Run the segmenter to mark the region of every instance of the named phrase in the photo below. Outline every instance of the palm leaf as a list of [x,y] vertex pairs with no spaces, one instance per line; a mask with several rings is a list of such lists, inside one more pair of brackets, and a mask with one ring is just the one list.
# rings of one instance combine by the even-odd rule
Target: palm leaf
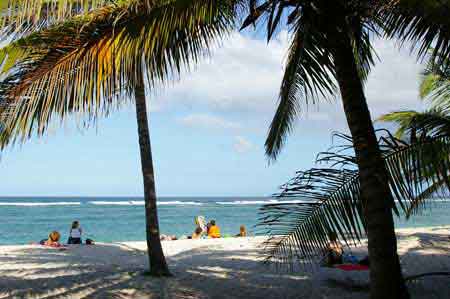
[[[166,0],[153,2],[150,7],[145,0],[141,3],[106,6],[64,23],[29,36],[15,43],[30,51],[32,56],[37,46],[44,45],[45,54],[28,62],[28,57],[19,62],[19,70],[27,69],[26,74],[22,71],[7,78],[5,87],[1,88],[3,99],[9,106],[16,105],[14,113],[6,118],[7,133],[14,138],[28,139],[35,130],[40,136],[44,133],[49,122],[55,114],[63,119],[69,112],[81,112],[88,115],[89,120],[95,120],[99,113],[107,113],[127,98],[142,72],[146,76],[152,87],[159,82],[164,82],[180,73],[183,67],[187,68],[204,55],[208,55],[208,49],[217,38],[226,34],[233,25],[239,2],[206,0],[202,1],[186,0]],[[59,40],[61,36],[65,37],[64,43]]]
[[303,11],[302,15],[298,22],[295,32],[296,32],[290,47],[284,74],[280,88],[278,108],[272,121],[265,144],[266,154],[270,159],[275,159],[283,146],[288,134],[292,131],[294,123],[297,117],[303,109],[302,105],[306,106],[318,103],[321,97],[328,97],[334,94],[336,86],[332,78],[333,70],[333,63],[329,52],[325,51],[323,46],[326,36],[317,31],[311,20],[305,20],[303,19],[314,18],[314,15],[309,15],[308,11]]
[[450,19],[447,12],[450,11],[450,0],[393,0],[379,12],[381,16],[380,19],[384,19],[383,29],[387,38],[395,38],[399,40],[403,43],[406,42],[411,43],[411,50],[417,50],[417,53],[420,58],[424,57],[432,48],[432,56],[442,61],[448,58],[450,53]]
[[63,22],[72,17],[80,14],[84,14],[94,9],[100,8],[109,4],[118,4],[126,2],[134,2],[137,0],[44,0],[3,0],[0,6],[0,40],[12,37],[10,36],[22,37],[35,31],[58,23]]
[[443,61],[439,61],[435,59],[432,55],[428,61],[427,65],[422,75],[422,81],[420,87],[420,95],[421,97],[430,101],[432,105],[431,108],[446,109],[450,109],[450,66],[448,58]]
[[439,109],[431,109],[423,112],[411,111],[401,111],[393,112],[383,115],[378,120],[380,121],[397,123],[398,127],[395,134],[397,138],[409,138],[413,140],[425,136],[446,136],[450,135],[450,116],[448,115],[448,111]]
[[[349,154],[351,138],[343,134],[345,143],[320,155],[317,161],[331,163],[334,167],[314,168],[297,174],[290,182],[281,187],[282,191],[277,195],[281,200],[295,198],[305,201],[300,204],[272,204],[263,206],[260,211],[259,225],[265,228],[264,232],[270,236],[265,245],[266,261],[274,261],[281,266],[317,261],[326,249],[329,232],[336,232],[348,245],[357,244],[365,234],[364,215],[364,201],[361,195],[359,177],[354,158]],[[389,183],[396,202],[393,208],[398,217],[404,214],[408,217],[421,209],[428,200],[439,192],[441,196],[448,195],[450,189],[448,171],[450,164],[450,135],[423,139],[413,144],[409,144],[397,139],[388,133],[384,133],[380,139],[380,145],[389,175]]]

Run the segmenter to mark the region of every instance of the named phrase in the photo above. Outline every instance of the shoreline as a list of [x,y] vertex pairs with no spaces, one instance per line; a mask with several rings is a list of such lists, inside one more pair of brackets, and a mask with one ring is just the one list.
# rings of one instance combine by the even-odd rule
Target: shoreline
[[[414,227],[396,228],[394,232],[403,234],[401,233],[413,232],[417,230],[435,230],[448,229],[450,235],[450,224],[446,225],[424,226]],[[141,250],[142,246],[141,242],[142,243],[146,243],[146,240],[130,240],[120,241],[106,242],[93,240],[98,244],[121,244],[128,245],[132,244],[137,245]],[[224,237],[216,239],[204,238],[192,240],[192,239],[163,240],[161,242],[162,244],[182,241],[194,241],[194,242],[198,241],[211,240],[216,241],[230,239],[241,238],[243,237],[227,236],[229,237]],[[21,243],[19,244],[0,244],[0,247],[7,247],[28,246],[34,246],[29,243],[25,244]],[[250,235],[245,238],[267,238],[267,235]]]
[[[279,271],[262,263],[261,243],[267,236],[239,237],[232,238],[161,241],[173,278],[151,278],[140,274],[147,269],[148,261],[145,241],[140,241],[109,243],[98,243],[92,246],[71,245],[66,251],[35,245],[10,245],[0,246],[0,299],[71,298],[75,299],[94,298],[149,299],[158,298],[190,299],[217,298],[221,299],[242,298],[322,298],[332,299],[343,298],[369,298],[369,294],[363,287],[368,285],[369,271],[344,271],[332,268],[323,268],[307,266],[299,268],[293,273]],[[397,229],[398,249],[404,274],[408,276],[425,272],[450,271],[450,225],[435,227]],[[449,277],[434,277],[421,279],[408,286],[413,298],[434,299],[447,298],[450,288]],[[358,256],[366,254],[367,250],[364,244],[356,248],[352,248],[352,253]]]

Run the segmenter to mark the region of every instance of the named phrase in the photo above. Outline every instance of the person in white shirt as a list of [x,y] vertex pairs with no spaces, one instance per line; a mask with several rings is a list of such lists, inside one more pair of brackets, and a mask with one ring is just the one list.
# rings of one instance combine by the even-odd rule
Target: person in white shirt
[[70,231],[68,242],[68,244],[82,244],[82,238],[81,240],[82,230],[80,226],[79,221],[74,221],[72,224]]

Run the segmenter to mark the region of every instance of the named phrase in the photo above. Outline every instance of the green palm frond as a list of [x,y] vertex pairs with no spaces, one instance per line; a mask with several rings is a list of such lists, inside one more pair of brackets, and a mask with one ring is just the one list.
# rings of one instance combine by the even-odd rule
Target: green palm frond
[[410,139],[413,141],[418,138],[422,138],[425,136],[441,136],[450,135],[450,116],[447,110],[431,109],[423,112],[411,111],[402,111],[392,112],[381,116],[378,120],[380,121],[396,123],[398,127],[395,134],[397,138]]
[[428,61],[427,65],[422,75],[422,81],[420,87],[420,96],[425,99],[431,102],[432,108],[445,109],[450,109],[450,57],[442,61],[438,61],[435,57],[430,57]]
[[402,43],[407,42],[412,43],[411,50],[416,50],[419,57],[423,57],[432,49],[432,56],[441,61],[448,58],[450,53],[450,19],[448,13],[450,10],[450,0],[392,0],[387,2],[388,4],[379,12],[380,18],[384,20],[383,29],[387,37],[399,39]]
[[[106,113],[127,97],[143,72],[152,86],[160,82],[164,82],[180,73],[183,67],[187,69],[201,57],[208,54],[208,50],[215,41],[233,28],[239,1],[191,0],[165,0],[153,2],[150,7],[145,0],[134,4],[114,5],[106,6],[61,24],[31,35],[14,43],[31,52],[29,56],[17,63],[19,74],[10,75],[0,88],[3,101],[16,106],[13,113],[6,118],[7,133],[14,138],[26,139],[36,131],[40,135],[44,133],[51,118],[56,115],[62,118],[70,112],[86,112],[93,121],[99,113]],[[29,61],[28,57],[34,55],[37,48],[45,54],[35,57]]]
[[[365,236],[364,207],[364,200],[361,196],[358,173],[353,155],[347,151],[352,147],[347,143],[352,140],[348,136],[340,135],[345,137],[344,144],[320,155],[318,161],[332,163],[333,167],[315,168],[297,173],[296,177],[281,187],[282,191],[278,195],[281,201],[294,199],[301,200],[303,203],[283,203],[266,205],[261,208],[259,223],[270,237],[266,243],[266,260],[276,262],[281,265],[291,265],[296,262],[313,262],[318,260],[326,248],[329,232],[336,232],[348,245],[357,244],[361,238]],[[447,196],[450,190],[449,179],[446,169],[450,168],[450,135],[423,139],[413,144],[408,144],[385,133],[380,139],[380,145],[389,175],[389,183],[396,202],[393,211],[399,216],[404,215],[408,217],[417,212],[433,196]]]
[[374,62],[376,54],[371,44],[371,36],[377,35],[376,22],[367,22],[366,18],[371,10],[365,5],[354,5],[354,3],[333,3],[320,1],[298,2],[274,1],[265,1],[257,7],[254,2],[250,3],[249,13],[241,29],[255,23],[260,19],[264,19],[267,23],[267,39],[271,38],[283,19],[292,30],[294,35],[289,51],[284,75],[280,89],[278,107],[269,129],[265,144],[266,155],[274,161],[281,150],[289,134],[293,129],[295,121],[302,111],[306,110],[309,106],[318,104],[323,98],[328,99],[337,94],[332,47],[330,36],[334,30],[341,31],[340,25],[331,24],[328,19],[335,14],[343,13],[347,10],[353,10],[353,13],[345,18],[345,32],[348,33],[353,46],[354,54],[361,81],[365,81]]
[[[280,90],[278,107],[269,129],[268,136],[265,143],[266,153],[270,158],[275,159],[282,147],[288,134],[292,131],[295,120],[299,113],[303,110],[302,106],[314,105],[319,102],[321,96],[328,97],[333,94],[336,88],[335,84],[330,76],[333,72],[333,63],[329,54],[324,51],[320,46],[326,37],[317,32],[314,27],[307,23],[304,27],[300,22],[289,50],[289,54]],[[304,14],[302,18],[308,18],[308,14]]]

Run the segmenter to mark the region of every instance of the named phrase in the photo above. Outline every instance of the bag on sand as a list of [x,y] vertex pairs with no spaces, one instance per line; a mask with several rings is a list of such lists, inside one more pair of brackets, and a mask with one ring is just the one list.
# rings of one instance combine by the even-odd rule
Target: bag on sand
[[96,243],[91,239],[86,239],[85,242],[86,245],[93,245]]

